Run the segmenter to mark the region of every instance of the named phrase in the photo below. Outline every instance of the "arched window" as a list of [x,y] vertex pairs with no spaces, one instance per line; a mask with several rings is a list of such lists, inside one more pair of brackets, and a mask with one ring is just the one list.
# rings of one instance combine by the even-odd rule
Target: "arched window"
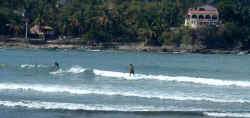
[[211,16],[210,15],[206,15],[205,19],[206,18],[207,19],[211,19]]
[[192,15],[193,20],[194,19],[197,19],[197,15]]
[[212,18],[213,20],[217,20],[215,19],[219,18],[215,15],[213,15]]
[[200,14],[199,19],[204,19],[204,17],[205,16],[201,15]]

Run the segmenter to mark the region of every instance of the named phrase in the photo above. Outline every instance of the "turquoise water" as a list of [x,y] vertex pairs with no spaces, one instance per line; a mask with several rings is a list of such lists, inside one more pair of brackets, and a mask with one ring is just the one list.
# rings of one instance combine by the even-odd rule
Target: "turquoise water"
[[[226,55],[180,54],[156,53],[132,52],[106,51],[93,50],[91,51],[66,50],[32,50],[0,49],[0,116],[7,118],[63,118],[67,117],[74,118],[80,118],[84,117],[93,118],[125,118],[129,117],[138,118],[163,118],[167,117],[178,118],[187,118],[242,117],[250,117],[250,55]],[[130,63],[134,64],[135,68],[135,76],[129,76],[128,72]],[[60,65],[60,70],[55,70],[53,65],[56,60]]]

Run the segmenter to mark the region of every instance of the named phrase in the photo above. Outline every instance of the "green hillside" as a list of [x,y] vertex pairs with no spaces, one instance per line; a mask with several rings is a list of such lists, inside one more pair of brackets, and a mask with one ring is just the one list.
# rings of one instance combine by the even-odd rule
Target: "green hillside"
[[[87,44],[96,43],[121,42],[133,42],[142,41],[147,45],[154,45],[158,46],[165,45],[170,45],[178,47],[183,46],[194,46],[202,48],[223,49],[250,49],[250,0],[73,0],[64,3],[57,0],[2,0],[0,3],[0,34],[3,35],[24,37],[25,31],[25,21],[28,21],[28,27],[30,28],[35,25],[48,26],[52,27],[55,33],[56,37],[62,37],[66,36],[75,37],[80,37],[82,41]],[[218,27],[209,27],[198,29],[191,29],[183,27],[185,16],[188,8],[202,5],[209,4],[217,7],[220,13],[220,18],[223,24]],[[32,36],[30,32],[28,36]]]

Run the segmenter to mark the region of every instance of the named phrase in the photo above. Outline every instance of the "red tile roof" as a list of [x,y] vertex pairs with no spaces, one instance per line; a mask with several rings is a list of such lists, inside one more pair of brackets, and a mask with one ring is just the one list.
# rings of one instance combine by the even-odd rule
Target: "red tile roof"
[[194,14],[219,14],[218,10],[207,10],[203,11],[195,10],[189,10],[189,13]]

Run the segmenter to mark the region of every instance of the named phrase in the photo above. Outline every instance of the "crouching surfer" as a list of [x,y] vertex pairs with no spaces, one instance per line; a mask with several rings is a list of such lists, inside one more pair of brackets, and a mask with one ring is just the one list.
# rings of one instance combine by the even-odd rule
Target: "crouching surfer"
[[59,64],[60,63],[56,62],[55,61],[54,66],[56,70],[60,69]]

